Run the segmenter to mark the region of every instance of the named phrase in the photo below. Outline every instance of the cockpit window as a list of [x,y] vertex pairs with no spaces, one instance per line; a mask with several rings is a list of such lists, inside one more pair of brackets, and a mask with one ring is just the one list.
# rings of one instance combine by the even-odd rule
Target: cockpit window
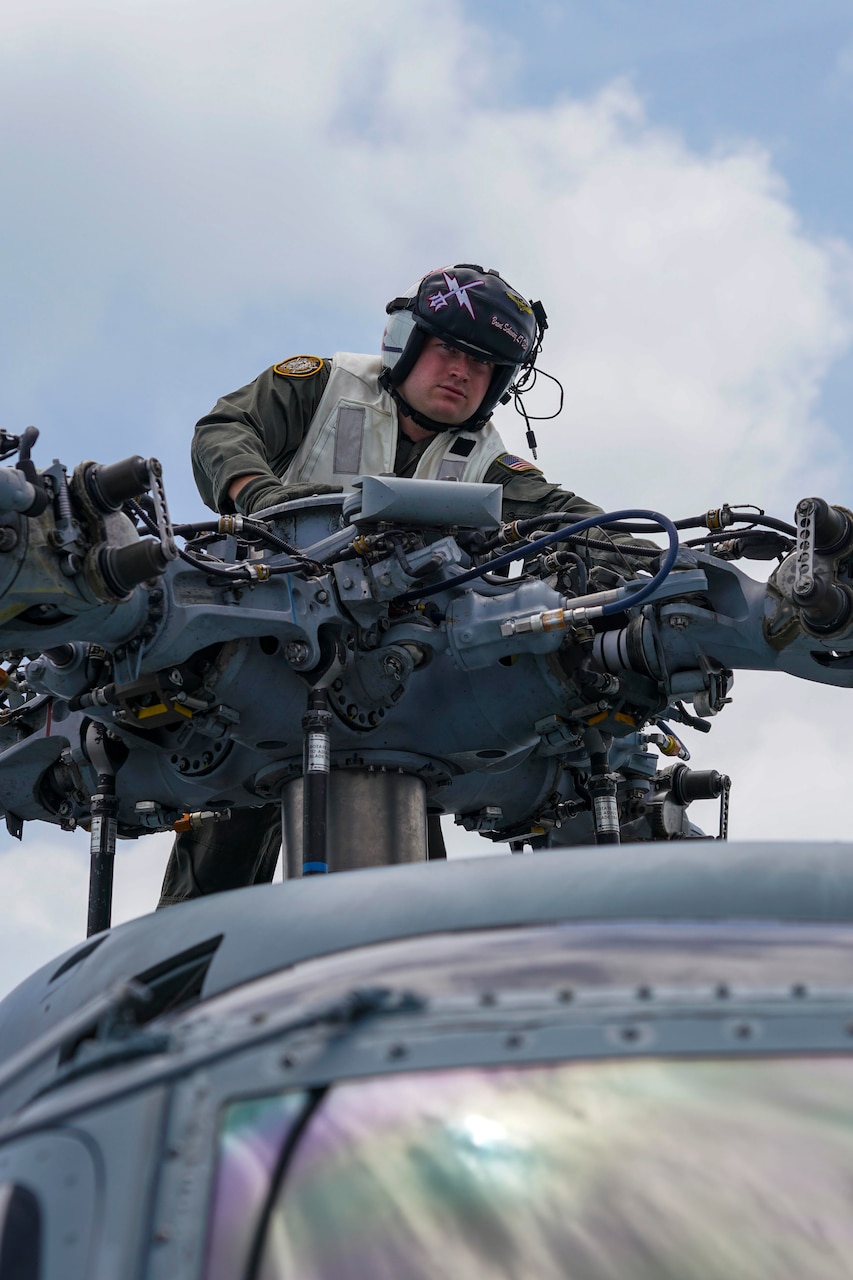
[[234,1280],[245,1273],[246,1260],[259,1226],[261,1216],[276,1178],[278,1162],[296,1121],[305,1109],[310,1095],[302,1091],[236,1102],[224,1109],[220,1134],[220,1150],[212,1203],[205,1280]]
[[[301,1127],[291,1128],[305,1094],[252,1103],[229,1117],[234,1199],[217,1194],[217,1214],[228,1217],[233,1235],[218,1234],[227,1264],[208,1273],[208,1280],[242,1275],[253,1250],[243,1213],[250,1200],[252,1229],[260,1231],[253,1280],[428,1280],[449,1274],[460,1280],[536,1277],[540,1280],[685,1280],[847,1280],[853,1255],[853,1058],[800,1056],[785,1058],[627,1060],[405,1074],[339,1084],[328,1091]],[[287,1160],[277,1158],[289,1141]]]
[[23,1185],[7,1182],[0,1182],[0,1280],[41,1280],[42,1226],[42,1217],[38,1199],[33,1192]]

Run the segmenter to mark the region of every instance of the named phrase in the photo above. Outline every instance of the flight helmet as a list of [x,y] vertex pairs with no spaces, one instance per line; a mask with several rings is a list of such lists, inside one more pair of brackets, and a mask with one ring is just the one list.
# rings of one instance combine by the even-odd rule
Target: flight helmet
[[[484,425],[523,368],[532,366],[538,353],[545,319],[541,304],[528,302],[492,269],[486,270],[475,264],[460,264],[435,270],[424,277],[405,294],[390,301],[386,308],[388,318],[382,340],[382,382],[415,421],[433,431],[476,429]],[[453,426],[437,422],[411,409],[397,391],[414,366],[430,334],[474,357],[494,363],[491,383],[477,411],[466,422]]]

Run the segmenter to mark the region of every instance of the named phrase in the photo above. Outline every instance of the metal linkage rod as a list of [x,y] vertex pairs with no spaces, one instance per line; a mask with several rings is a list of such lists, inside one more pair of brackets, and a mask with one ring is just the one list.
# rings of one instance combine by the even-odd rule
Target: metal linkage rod
[[303,762],[303,841],[302,876],[328,873],[327,842],[328,789],[330,765],[330,729],[332,717],[328,709],[327,692],[323,689],[315,689],[309,694],[307,711],[302,721],[304,733]]
[[115,768],[107,749],[105,727],[96,722],[91,722],[86,735],[86,748],[90,758],[97,771],[97,790],[91,798],[90,868],[87,937],[110,928],[112,902],[118,804],[115,781]]
[[583,736],[590,756],[590,776],[588,786],[592,804],[595,844],[617,844],[621,843],[619,815],[617,800],[617,776],[609,770],[609,746],[599,731],[590,728]]

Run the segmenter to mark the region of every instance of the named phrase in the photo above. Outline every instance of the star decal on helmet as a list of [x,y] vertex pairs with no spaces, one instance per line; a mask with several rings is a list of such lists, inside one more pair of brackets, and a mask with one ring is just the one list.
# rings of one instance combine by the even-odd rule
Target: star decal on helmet
[[449,299],[455,298],[458,305],[468,311],[472,318],[476,318],[472,303],[468,295],[468,291],[475,288],[484,286],[485,282],[481,280],[475,281],[461,286],[456,277],[446,272],[442,272],[447,288],[447,293],[437,292],[428,297],[428,305],[433,311],[437,311],[449,305]]

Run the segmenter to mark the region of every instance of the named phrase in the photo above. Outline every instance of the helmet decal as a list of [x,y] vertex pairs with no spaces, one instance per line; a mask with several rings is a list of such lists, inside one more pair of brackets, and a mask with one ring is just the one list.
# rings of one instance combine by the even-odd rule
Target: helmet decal
[[527,301],[517,293],[507,290],[506,295],[518,308],[524,314],[529,315],[533,315],[533,310]]
[[450,298],[455,298],[459,306],[465,308],[473,319],[477,318],[474,309],[468,294],[468,290],[485,286],[485,281],[479,280],[460,285],[457,278],[446,271],[442,272],[447,289],[446,294],[439,291],[429,296],[428,303],[431,310],[437,311],[447,306]]
[[491,326],[499,330],[512,340],[522,347],[522,351],[526,351],[528,344],[528,339],[525,335],[521,334],[507,321],[498,316],[493,314],[491,317]]

